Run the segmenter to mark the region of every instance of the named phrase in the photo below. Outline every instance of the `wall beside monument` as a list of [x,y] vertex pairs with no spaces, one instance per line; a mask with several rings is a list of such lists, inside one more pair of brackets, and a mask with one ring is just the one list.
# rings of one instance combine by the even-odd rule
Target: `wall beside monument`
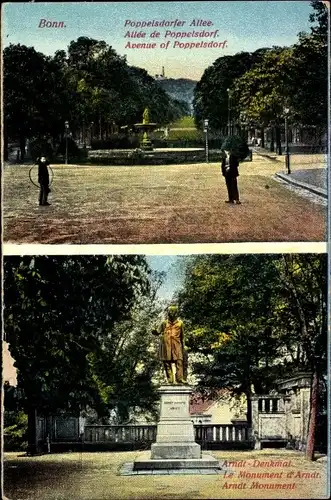
[[301,372],[292,377],[282,380],[278,382],[278,392],[274,394],[260,395],[254,395],[252,398],[252,435],[255,441],[255,448],[259,449],[265,445],[269,445],[273,443],[286,444],[286,445],[300,450],[304,450],[307,440],[309,416],[310,412],[310,394],[311,376],[309,373]]

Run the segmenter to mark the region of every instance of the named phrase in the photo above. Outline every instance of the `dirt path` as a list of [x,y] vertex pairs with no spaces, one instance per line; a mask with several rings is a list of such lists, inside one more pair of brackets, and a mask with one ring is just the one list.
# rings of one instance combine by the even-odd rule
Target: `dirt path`
[[[38,207],[38,190],[28,181],[29,166],[5,166],[3,215],[4,219],[4,243],[74,243],[79,244],[202,243],[281,241],[325,241],[326,209],[298,196],[271,178],[274,173],[282,169],[281,163],[259,158],[241,165],[239,183],[242,205],[236,206],[225,204],[226,189],[218,164],[118,167],[78,166],[57,165],[53,167],[54,177],[50,199],[51,207]],[[319,161],[310,161],[309,168],[321,166]]]
[[[13,453],[6,454],[5,461],[4,491],[6,496],[12,500],[104,500],[139,499],[143,500],[160,499],[234,499],[249,498],[253,499],[304,498],[327,498],[327,462],[307,462],[299,452],[269,449],[260,451],[216,451],[212,454],[220,460],[223,467],[222,473],[218,475],[154,475],[122,476],[118,473],[124,463],[133,462],[140,452],[65,453],[57,455],[46,455],[33,458],[19,456]],[[238,461],[237,465],[229,464],[228,461]]]

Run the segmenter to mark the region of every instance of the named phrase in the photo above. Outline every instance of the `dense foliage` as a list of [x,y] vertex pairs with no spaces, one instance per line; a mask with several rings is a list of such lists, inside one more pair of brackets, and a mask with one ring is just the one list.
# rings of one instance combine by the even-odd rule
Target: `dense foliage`
[[[311,423],[316,412],[322,388],[326,381],[327,335],[327,263],[325,255],[287,254],[283,255],[215,255],[194,257],[187,269],[185,283],[179,297],[186,326],[187,346],[196,361],[192,366],[202,392],[214,393],[221,388],[229,388],[234,395],[245,394],[248,402],[252,393],[264,394],[277,387],[277,379],[303,370],[312,373],[312,396],[315,400],[311,412]],[[313,438],[314,429],[310,429],[310,443]],[[250,406],[248,406],[248,419],[250,419]]]
[[[151,382],[151,374],[155,366],[155,357],[149,348],[153,339],[148,335],[150,324],[156,313],[153,303],[154,292],[149,269],[143,257],[101,256],[81,256],[77,257],[15,257],[5,260],[4,271],[5,297],[4,310],[5,334],[18,371],[18,386],[16,392],[16,405],[27,413],[34,407],[41,413],[65,410],[73,413],[89,407],[95,409],[99,415],[108,415],[114,410],[120,419],[127,419],[135,408],[152,411],[156,397]],[[122,397],[126,401],[124,410],[121,405]],[[15,398],[11,397],[13,406]]]
[[86,37],[80,37],[70,43],[67,51],[57,51],[53,57],[46,56],[33,48],[18,44],[6,47],[3,52],[4,84],[4,137],[6,146],[9,140],[20,140],[22,160],[24,159],[24,150],[27,139],[44,137],[52,139],[54,149],[63,137],[65,121],[69,122],[70,131],[76,137],[80,134],[86,136],[92,134],[100,139],[107,137],[114,126],[119,127],[141,122],[144,108],[149,106],[151,121],[163,125],[187,113],[187,105],[169,97],[154,78],[143,69],[129,66],[124,57],[117,54],[115,50],[104,42]]
[[288,117],[292,125],[316,127],[320,135],[327,130],[327,8],[322,2],[314,0],[311,4],[313,12],[310,16],[311,28],[309,33],[299,33],[297,43],[290,47],[274,47],[260,49],[252,53],[241,52],[234,55],[221,57],[206,69],[194,92],[194,107],[197,126],[202,127],[203,119],[208,118],[211,128],[231,133],[246,127],[258,128],[271,127],[279,147],[280,141],[280,127],[284,122],[284,110],[288,107]]

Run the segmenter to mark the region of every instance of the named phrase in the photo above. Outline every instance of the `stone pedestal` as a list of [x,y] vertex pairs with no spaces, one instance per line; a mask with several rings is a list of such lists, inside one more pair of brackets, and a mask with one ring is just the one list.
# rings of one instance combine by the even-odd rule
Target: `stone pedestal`
[[175,385],[165,386],[160,388],[161,397],[160,418],[157,427],[157,432],[156,443],[152,444],[151,451],[151,459],[197,459],[201,458],[201,448],[195,441],[193,424],[190,418],[189,409],[189,401],[192,390],[187,386]]
[[143,469],[206,468],[219,468],[219,462],[209,455],[202,457],[200,445],[195,442],[194,427],[190,417],[189,408],[190,395],[193,391],[189,386],[181,385],[168,385],[160,387],[159,391],[161,395],[160,416],[157,428],[157,433],[156,442],[152,444],[150,458],[136,460],[134,464],[134,470]]

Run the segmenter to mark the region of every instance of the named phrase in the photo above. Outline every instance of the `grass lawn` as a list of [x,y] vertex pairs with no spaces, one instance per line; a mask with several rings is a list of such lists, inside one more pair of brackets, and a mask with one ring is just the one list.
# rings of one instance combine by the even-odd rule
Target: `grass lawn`
[[[227,197],[225,183],[220,174],[220,164],[200,164],[157,166],[71,166],[53,165],[54,180],[50,197],[51,207],[38,207],[38,189],[29,182],[29,166],[7,166],[4,170],[4,196],[3,200],[4,242],[13,243],[83,244],[202,243],[281,241],[325,241],[326,208],[299,196],[271,178],[274,173],[284,168],[282,163],[256,157],[253,162],[243,163],[240,168],[239,187],[242,205],[229,205],[223,202]],[[321,161],[312,161],[308,164],[292,162],[292,169],[300,168],[321,167]]]
[[194,118],[193,116],[185,116],[170,124],[170,129],[177,128],[190,128],[194,129],[196,128]]
[[[4,470],[4,491],[6,496],[12,500],[71,500],[140,499],[144,500],[159,499],[201,499],[284,498],[327,498],[327,462],[309,462],[298,452],[271,449],[259,451],[218,451],[212,453],[223,464],[223,472],[218,475],[156,475],[120,476],[118,472],[123,463],[132,462],[141,452],[68,453],[53,455],[47,455],[31,458],[18,453],[5,453]],[[243,478],[239,475],[257,473],[276,472],[278,477],[270,479]],[[278,490],[253,486],[257,482],[261,485],[271,484],[294,485],[290,489],[286,488]],[[266,466],[261,462],[285,460],[289,465],[282,467]],[[242,467],[229,467],[223,461],[246,460]],[[225,470],[234,472],[234,475],[225,477]]]

